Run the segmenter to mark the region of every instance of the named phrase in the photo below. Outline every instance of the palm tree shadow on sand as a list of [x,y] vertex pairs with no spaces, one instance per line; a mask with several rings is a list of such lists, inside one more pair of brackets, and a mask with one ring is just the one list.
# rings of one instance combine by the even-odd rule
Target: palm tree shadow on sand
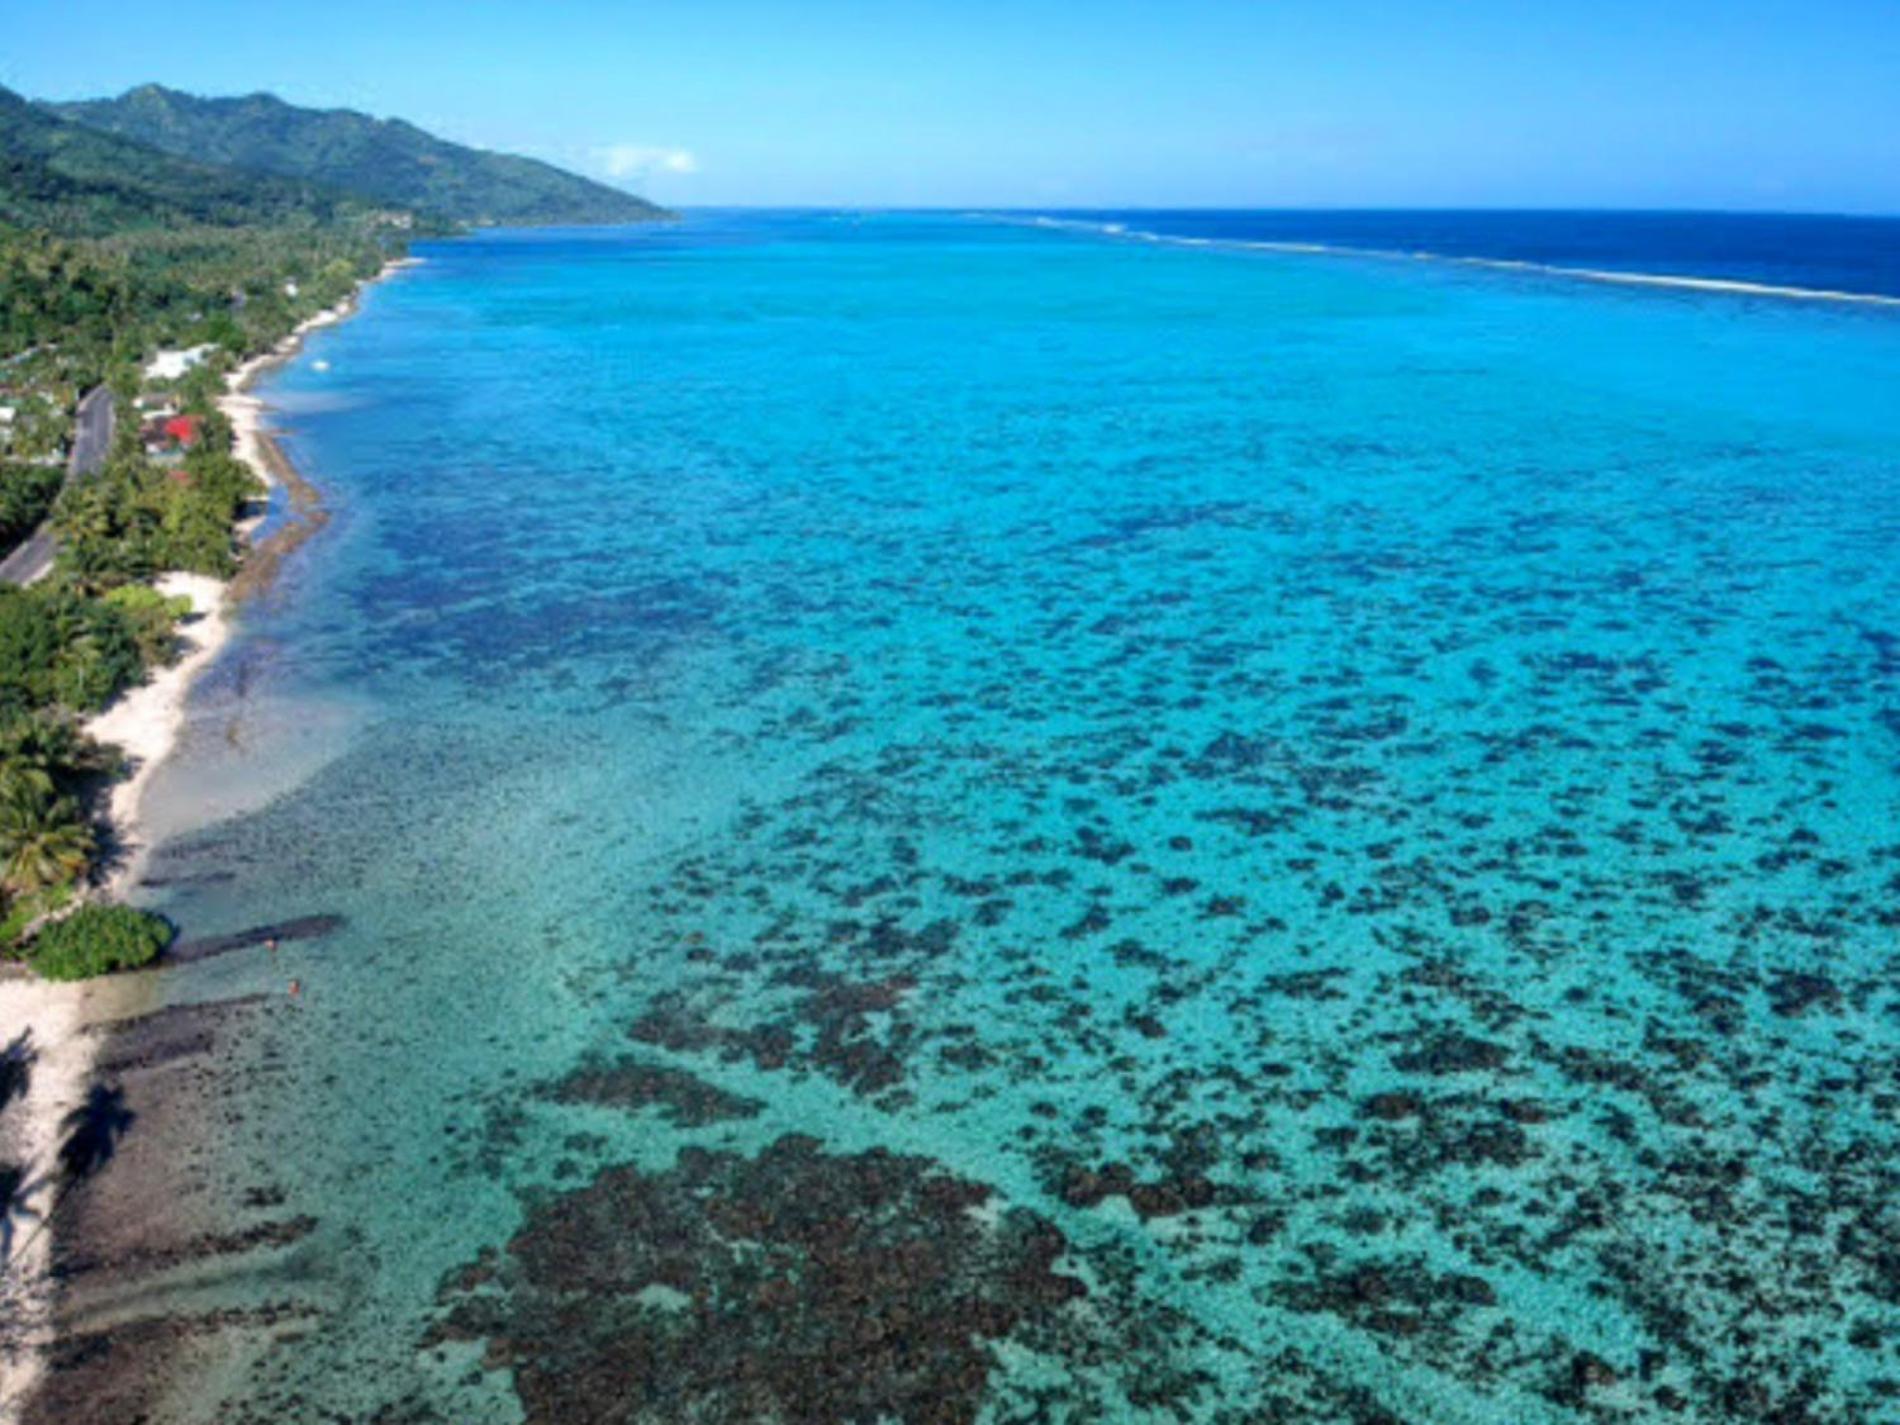
[[[28,1201],[45,1185],[45,1179],[33,1180],[27,1166],[19,1163],[0,1163],[0,1269],[12,1259],[15,1237],[23,1224],[37,1220],[41,1215]],[[33,1042],[33,1032],[30,1028],[20,1032],[0,1050],[0,1114],[4,1114],[15,1102],[26,1098],[31,1086],[32,1070],[40,1054]]]
[[0,1271],[12,1260],[16,1235],[25,1224],[41,1220],[43,1214],[29,1202],[46,1184],[46,1179],[32,1180],[23,1166],[13,1163],[0,1163]]
[[104,1167],[114,1156],[120,1141],[138,1117],[127,1105],[122,1087],[96,1084],[89,1091],[86,1100],[68,1113],[61,1123],[65,1134],[58,1155],[62,1191],[69,1190]]
[[30,1088],[32,1069],[39,1057],[39,1051],[33,1043],[33,1031],[29,1027],[18,1034],[0,1050],[0,1113],[4,1113],[16,1099],[24,1099]]
[[[119,1144],[138,1116],[126,1106],[123,1088],[95,1083],[84,1101],[66,1114],[60,1125],[64,1135],[58,1148],[56,1171],[34,1180],[26,1167],[15,1163],[0,1164],[0,1267],[12,1259],[16,1245],[28,1245],[50,1227],[72,1190],[104,1168],[114,1158]],[[31,1205],[30,1199],[49,1186],[55,1192],[51,1206],[43,1212]],[[25,1243],[16,1243],[21,1223],[35,1222],[37,1226]]]

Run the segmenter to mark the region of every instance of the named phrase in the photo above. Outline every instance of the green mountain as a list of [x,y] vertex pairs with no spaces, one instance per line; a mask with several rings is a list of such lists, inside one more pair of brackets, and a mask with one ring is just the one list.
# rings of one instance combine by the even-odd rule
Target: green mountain
[[235,171],[184,158],[68,121],[0,87],[0,223],[45,229],[71,236],[101,236],[138,229],[189,226],[279,226],[325,221],[366,211],[362,202],[310,182]]
[[304,110],[265,93],[238,98],[201,98],[148,84],[112,99],[49,105],[59,116],[178,155],[301,180],[361,195],[394,207],[424,210],[463,222],[529,225],[626,223],[666,217],[665,211],[638,197],[531,159],[483,151],[444,141],[400,120],[379,120],[349,110]]

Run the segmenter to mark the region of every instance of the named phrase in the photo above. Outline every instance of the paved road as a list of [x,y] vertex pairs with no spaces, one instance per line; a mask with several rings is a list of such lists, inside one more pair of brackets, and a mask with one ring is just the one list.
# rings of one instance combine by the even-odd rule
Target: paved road
[[[110,447],[115,415],[111,392],[101,385],[86,394],[79,403],[75,423],[75,434],[65,483],[100,472]],[[44,522],[0,564],[0,581],[22,585],[32,584],[50,572],[56,552],[56,540],[49,523]]]

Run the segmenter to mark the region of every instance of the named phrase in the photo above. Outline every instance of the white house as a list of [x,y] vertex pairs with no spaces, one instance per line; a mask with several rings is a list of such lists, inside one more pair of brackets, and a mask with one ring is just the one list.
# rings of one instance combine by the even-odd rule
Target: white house
[[143,370],[147,380],[176,380],[200,364],[217,348],[212,344],[203,344],[192,348],[184,349],[161,350]]

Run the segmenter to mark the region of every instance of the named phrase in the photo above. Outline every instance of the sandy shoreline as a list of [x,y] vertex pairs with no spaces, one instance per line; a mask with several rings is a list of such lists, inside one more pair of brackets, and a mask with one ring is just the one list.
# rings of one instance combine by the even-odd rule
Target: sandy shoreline
[[148,976],[131,976],[72,984],[44,982],[25,972],[11,970],[0,979],[0,1046],[23,1085],[0,1117],[0,1158],[23,1175],[8,1191],[5,1269],[0,1270],[0,1423],[19,1420],[41,1375],[42,1355],[54,1339],[56,1302],[50,1278],[54,1231],[49,1219],[59,1198],[56,1171],[67,1115],[84,1101],[104,1026],[138,1009],[152,994]]
[[[0,1053],[6,1053],[9,1091],[0,1094],[0,1162],[24,1174],[8,1191],[0,1239],[8,1249],[0,1267],[0,1425],[21,1419],[41,1376],[44,1351],[53,1338],[56,1301],[48,1275],[53,1237],[42,1216],[50,1209],[64,1118],[87,1094],[106,1026],[151,998],[153,976],[145,974],[77,984],[46,983],[15,967],[0,967]],[[359,289],[348,300],[307,320],[271,351],[245,362],[231,373],[219,407],[233,424],[235,452],[267,486],[288,485],[298,515],[275,550],[276,538],[253,549],[233,582],[175,571],[155,581],[161,593],[190,596],[194,616],[179,627],[182,657],[125,694],[85,726],[90,736],[123,749],[132,773],[111,788],[107,814],[119,858],[97,890],[106,898],[119,899],[137,883],[149,851],[140,811],[153,776],[177,745],[192,684],[224,647],[234,630],[229,604],[246,589],[254,589],[268,574],[288,551],[320,527],[320,504],[265,429],[265,403],[248,392],[254,381],[296,355],[309,332],[344,320],[356,311]],[[386,265],[373,282],[418,259],[404,259]],[[259,520],[240,525],[239,536],[248,542]]]
[[[125,694],[85,727],[95,739],[121,747],[131,765],[133,774],[113,787],[107,817],[122,856],[100,889],[109,898],[120,898],[136,884],[147,853],[140,804],[153,775],[174,749],[183,726],[190,686],[228,642],[234,627],[229,608],[257,555],[267,552],[261,546],[246,553],[245,568],[231,582],[177,571],[160,577],[155,585],[163,594],[190,596],[194,616],[179,628],[183,656]],[[357,310],[357,295],[306,320],[271,351],[248,360],[231,372],[219,408],[232,423],[235,456],[250,467],[267,488],[300,479],[265,427],[265,403],[250,393],[250,387],[261,377],[295,356],[309,332],[343,321]],[[239,537],[248,544],[261,515],[239,525]],[[387,264],[374,282],[414,259]]]
[[[161,593],[190,596],[195,617],[179,628],[184,656],[126,694],[86,726],[95,739],[122,747],[133,766],[133,774],[113,788],[108,816],[122,859],[102,888],[109,897],[119,897],[136,884],[146,851],[139,805],[153,774],[172,752],[184,723],[189,687],[229,640],[234,628],[229,608],[263,546],[248,551],[243,568],[231,581],[175,571],[155,581]],[[235,456],[250,467],[266,488],[302,481],[265,427],[266,404],[249,390],[264,375],[295,356],[309,332],[343,321],[356,312],[361,287],[350,298],[307,319],[270,351],[248,360],[231,372],[219,408],[232,423]],[[371,283],[420,260],[406,258],[386,264]],[[239,538],[248,544],[261,515],[239,525]]]
[[131,771],[112,787],[107,814],[120,855],[99,889],[106,899],[119,899],[138,882],[148,851],[138,807],[154,774],[174,748],[184,724],[189,687],[228,641],[232,628],[226,605],[227,582],[203,575],[174,572],[160,577],[154,585],[164,595],[189,597],[193,616],[181,624],[178,636],[183,647],[181,656],[86,723],[85,731],[97,741],[119,747]]

